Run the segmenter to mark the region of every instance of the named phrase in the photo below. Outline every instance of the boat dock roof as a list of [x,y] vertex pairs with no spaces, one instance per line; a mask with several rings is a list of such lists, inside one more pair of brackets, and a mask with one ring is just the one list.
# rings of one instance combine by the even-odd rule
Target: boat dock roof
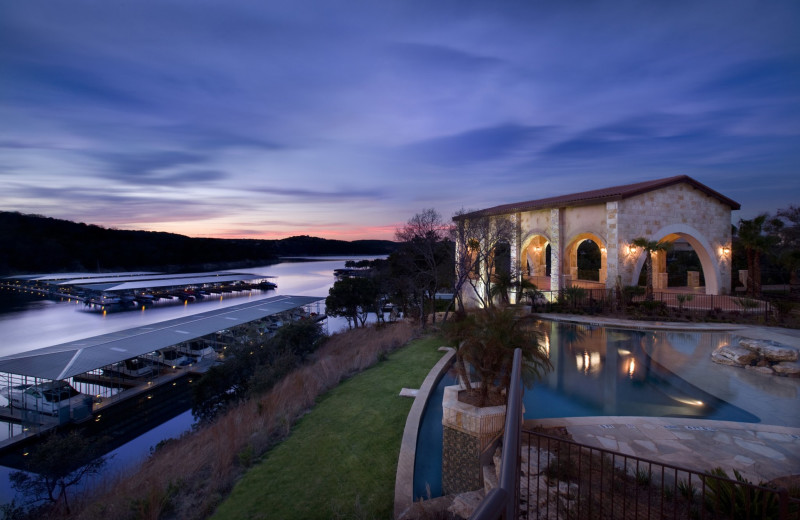
[[324,299],[324,297],[292,296],[275,296],[238,305],[125,330],[11,355],[0,358],[0,372],[54,380],[64,379],[163,348],[199,338],[212,333],[286,311],[305,306]]
[[[270,278],[262,275],[237,273],[224,275],[220,274],[212,276],[201,276],[181,275],[191,277],[167,277],[155,279],[128,281],[110,281],[106,283],[96,283],[94,280],[89,283],[81,283],[75,284],[75,287],[97,291],[126,291],[174,287],[194,286],[208,284],[219,284],[227,282],[246,281]],[[73,280],[63,284],[72,284],[77,281]]]

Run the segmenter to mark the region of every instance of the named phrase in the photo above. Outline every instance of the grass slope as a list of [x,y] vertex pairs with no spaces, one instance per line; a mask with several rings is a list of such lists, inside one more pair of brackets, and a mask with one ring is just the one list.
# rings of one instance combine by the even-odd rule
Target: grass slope
[[289,438],[269,452],[262,462],[248,471],[213,517],[217,519],[273,519],[392,518],[396,466],[403,429],[413,400],[398,396],[401,387],[418,388],[431,368],[443,355],[436,350],[442,343],[439,338],[424,338],[413,342],[389,355],[387,360],[346,381],[320,399],[314,409],[299,422]]

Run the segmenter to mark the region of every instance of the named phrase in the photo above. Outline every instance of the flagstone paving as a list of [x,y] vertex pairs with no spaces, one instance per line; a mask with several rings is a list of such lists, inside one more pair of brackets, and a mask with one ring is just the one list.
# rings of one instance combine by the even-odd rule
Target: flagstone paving
[[[766,481],[783,476],[800,474],[800,386],[800,379],[765,376],[733,367],[713,366],[710,360],[693,358],[691,367],[668,357],[661,357],[657,361],[691,383],[728,402],[753,413],[761,419],[761,423],[749,423],[681,418],[627,417],[581,417],[526,420],[525,426],[565,427],[576,442],[700,471],[721,467],[731,476],[734,468],[752,482]],[[567,315],[546,315],[548,319],[596,324],[629,328],[636,327],[654,330],[727,331],[738,336],[776,341],[800,349],[800,334],[798,330],[725,324],[705,324],[642,322]]]

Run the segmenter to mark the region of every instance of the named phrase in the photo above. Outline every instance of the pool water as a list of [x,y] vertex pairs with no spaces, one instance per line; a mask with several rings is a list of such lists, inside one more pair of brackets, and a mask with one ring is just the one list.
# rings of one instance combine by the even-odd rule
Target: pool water
[[545,348],[549,350],[553,370],[524,393],[525,419],[584,416],[633,416],[698,418],[744,422],[760,422],[758,417],[714,397],[653,361],[654,357],[662,358],[668,355],[688,359],[697,356],[706,359],[715,348],[731,341],[728,333],[655,331],[616,329],[580,324],[543,322],[541,326]]
[[[685,417],[755,423],[761,421],[755,415],[716,398],[653,361],[668,356],[690,362],[694,357],[706,359],[715,348],[730,341],[728,333],[655,331],[615,329],[591,325],[544,321],[539,324],[544,348],[548,351],[553,368],[543,379],[524,391],[524,419],[589,416],[622,416]],[[456,384],[455,375],[449,374],[441,379],[428,401],[419,430],[415,463],[414,484],[414,501],[441,496],[442,418],[441,404],[445,386]]]

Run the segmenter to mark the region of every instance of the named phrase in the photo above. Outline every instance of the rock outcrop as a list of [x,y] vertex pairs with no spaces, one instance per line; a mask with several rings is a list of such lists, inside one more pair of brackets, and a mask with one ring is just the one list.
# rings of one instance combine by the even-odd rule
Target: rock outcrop
[[715,350],[710,356],[715,363],[747,369],[755,373],[766,375],[777,375],[791,377],[800,377],[800,364],[798,360],[800,352],[795,348],[769,341],[744,338],[733,341],[731,345],[725,345]]

